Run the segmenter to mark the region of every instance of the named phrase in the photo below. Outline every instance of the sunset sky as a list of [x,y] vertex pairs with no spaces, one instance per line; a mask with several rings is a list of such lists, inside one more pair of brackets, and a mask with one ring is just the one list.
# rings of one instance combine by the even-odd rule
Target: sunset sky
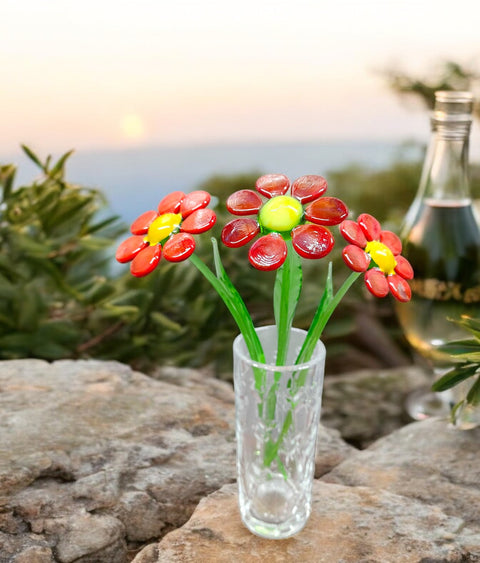
[[124,147],[154,144],[169,145],[244,141],[358,139],[403,139],[425,133],[425,114],[404,105],[388,89],[378,71],[395,66],[424,77],[442,60],[451,59],[480,69],[480,2],[476,0],[398,0],[273,1],[177,0],[137,1],[2,0],[0,7],[0,154],[13,154],[22,142],[44,151]]

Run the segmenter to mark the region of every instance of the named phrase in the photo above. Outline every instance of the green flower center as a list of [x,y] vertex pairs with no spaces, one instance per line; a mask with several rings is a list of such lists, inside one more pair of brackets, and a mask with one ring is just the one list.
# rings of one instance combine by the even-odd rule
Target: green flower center
[[171,234],[179,227],[182,220],[182,214],[166,213],[156,218],[149,227],[146,239],[152,246],[159,243]]
[[259,213],[259,221],[260,225],[271,231],[284,232],[289,231],[299,224],[303,216],[303,207],[300,201],[290,196],[282,195],[268,200],[261,209]]
[[397,264],[393,254],[391,250],[384,244],[378,241],[371,241],[367,243],[365,248],[365,252],[367,252],[377,265],[385,274],[390,275],[394,273],[394,270]]

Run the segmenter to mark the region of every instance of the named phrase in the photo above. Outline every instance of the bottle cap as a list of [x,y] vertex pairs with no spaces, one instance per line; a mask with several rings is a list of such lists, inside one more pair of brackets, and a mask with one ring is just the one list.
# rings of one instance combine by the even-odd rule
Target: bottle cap
[[435,103],[433,117],[434,121],[449,122],[471,122],[473,109],[474,100],[473,93],[466,91],[437,91],[435,94]]

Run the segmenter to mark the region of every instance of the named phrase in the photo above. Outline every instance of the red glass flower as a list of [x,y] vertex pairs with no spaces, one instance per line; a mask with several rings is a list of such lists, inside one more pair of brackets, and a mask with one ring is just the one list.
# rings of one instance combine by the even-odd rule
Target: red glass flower
[[[414,274],[413,269],[407,259],[401,256],[402,244],[397,235],[390,231],[382,230],[379,221],[369,214],[361,214],[356,222],[351,220],[346,220],[341,223],[339,228],[342,235],[350,244],[343,249],[342,255],[347,266],[357,272],[365,272],[364,278],[366,286],[371,293],[377,297],[384,297],[390,292],[398,301],[405,302],[409,301],[411,297],[411,290],[407,280],[412,279]],[[373,260],[374,266],[370,267]]]
[[[280,267],[287,257],[287,246],[285,241],[291,238],[293,247],[300,256],[310,259],[317,259],[325,256],[332,250],[334,243],[333,236],[327,227],[341,223],[348,216],[348,210],[342,201],[333,197],[322,197],[327,188],[327,182],[322,176],[308,175],[299,178],[290,185],[290,181],[284,174],[268,174],[256,179],[256,190],[245,189],[233,193],[225,203],[231,214],[241,217],[228,222],[222,230],[222,242],[228,247],[238,247],[246,245],[259,234],[263,235],[251,245],[249,252],[249,261],[258,270],[274,270]],[[257,214],[256,218],[248,217]]]
[[139,277],[145,276],[154,270],[163,255],[165,259],[171,262],[179,262],[188,258],[195,251],[195,241],[192,235],[202,233],[212,228],[216,221],[216,216],[213,210],[207,208],[211,198],[209,193],[200,189],[186,195],[179,190],[171,193],[161,200],[156,210],[151,210],[144,213],[133,222],[130,230],[133,235],[120,244],[116,253],[116,259],[121,263],[131,262],[130,269],[133,275]]

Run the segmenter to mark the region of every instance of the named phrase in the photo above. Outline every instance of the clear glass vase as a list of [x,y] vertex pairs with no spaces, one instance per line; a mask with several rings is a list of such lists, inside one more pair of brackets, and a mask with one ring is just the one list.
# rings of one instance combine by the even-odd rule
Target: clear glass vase
[[264,538],[281,539],[292,536],[303,528],[311,513],[311,492],[314,473],[316,440],[321,407],[325,358],[325,346],[319,341],[309,363],[295,365],[295,361],[306,335],[305,331],[291,328],[287,358],[284,366],[276,366],[277,330],[276,325],[256,329],[265,353],[266,363],[258,363],[251,360],[242,335],[238,336],[233,344],[236,418],[237,458],[239,505],[242,521],[251,532]]

